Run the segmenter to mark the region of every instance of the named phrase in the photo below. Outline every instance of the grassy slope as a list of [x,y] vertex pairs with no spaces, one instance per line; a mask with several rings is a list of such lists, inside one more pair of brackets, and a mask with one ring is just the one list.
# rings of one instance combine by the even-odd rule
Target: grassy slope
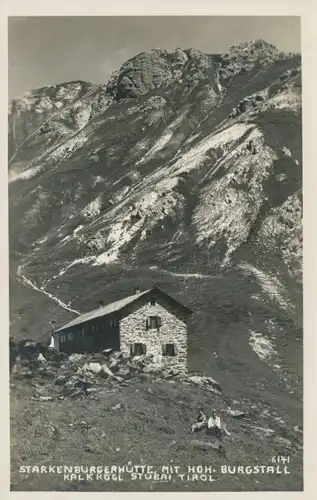
[[[226,416],[225,409],[231,404],[229,399],[180,382],[159,381],[148,377],[140,376],[131,380],[126,387],[119,387],[100,382],[97,386],[97,400],[67,400],[41,403],[30,401],[34,388],[30,383],[16,382],[11,390],[11,436],[12,450],[11,473],[11,490],[35,490],[156,491],[269,491],[298,490],[302,489],[301,435],[292,429],[294,425],[301,425],[301,420],[292,415],[290,403],[286,409],[279,398],[270,402],[250,400],[236,396],[232,407],[250,412],[248,418],[238,421]],[[216,481],[211,483],[197,482],[152,483],[148,481],[131,481],[127,478],[121,483],[101,481],[75,483],[65,482],[62,476],[50,475],[22,477],[18,471],[20,465],[102,465],[122,465],[130,462],[134,464],[152,465],[158,468],[164,465],[195,465],[212,466],[216,472],[212,474]],[[202,434],[189,435],[188,430],[200,405],[208,412],[215,407],[226,422],[232,434],[225,439],[227,461],[215,451],[197,442],[204,443],[208,438]],[[224,464],[237,465],[269,465],[273,456],[287,453],[291,456],[290,475],[250,475],[228,476],[220,474],[220,466]],[[269,437],[264,435],[263,431],[251,429],[250,425],[273,429],[276,434]],[[47,426],[50,422],[60,430],[57,437],[50,437]],[[281,437],[292,441],[292,450],[287,452]],[[122,403],[122,408],[112,409],[118,403]]]

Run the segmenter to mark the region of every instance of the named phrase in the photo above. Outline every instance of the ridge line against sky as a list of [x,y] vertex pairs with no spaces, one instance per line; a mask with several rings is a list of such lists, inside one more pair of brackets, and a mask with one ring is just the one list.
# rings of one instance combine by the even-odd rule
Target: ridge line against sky
[[113,71],[119,68],[122,63],[139,53],[155,48],[162,48],[171,51],[177,47],[198,49],[206,53],[214,53],[225,52],[229,47],[243,42],[260,38],[276,46],[279,50],[287,52],[301,52],[300,29],[300,18],[292,16],[164,16],[58,17],[46,17],[8,18],[8,61],[9,99],[21,97],[25,92],[47,85],[80,80],[96,83],[106,83]]

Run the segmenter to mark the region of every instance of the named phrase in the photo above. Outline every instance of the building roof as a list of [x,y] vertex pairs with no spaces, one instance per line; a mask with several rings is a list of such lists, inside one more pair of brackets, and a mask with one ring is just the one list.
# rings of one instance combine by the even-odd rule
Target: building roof
[[62,331],[71,327],[91,320],[96,318],[105,316],[122,310],[123,308],[136,301],[141,297],[151,292],[155,292],[164,296],[175,303],[180,307],[188,313],[192,312],[186,307],[161,290],[155,287],[132,295],[98,308],[82,315],[78,316],[60,328],[55,331],[55,333]]
[[79,316],[74,319],[60,328],[56,330],[56,332],[93,319],[111,314],[120,310],[127,305],[133,302],[150,291],[151,290],[147,290],[142,292],[129,296],[123,299],[119,300],[98,308],[89,312]]

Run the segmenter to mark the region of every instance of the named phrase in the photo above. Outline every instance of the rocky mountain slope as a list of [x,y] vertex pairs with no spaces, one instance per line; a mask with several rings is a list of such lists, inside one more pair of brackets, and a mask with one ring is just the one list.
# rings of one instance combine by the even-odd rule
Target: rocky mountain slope
[[[53,352],[34,342],[20,343],[11,342],[11,489],[18,491],[208,491],[281,491],[302,489],[302,429],[294,408],[286,407],[283,394],[277,389],[270,403],[260,396],[250,398],[236,394],[234,398],[228,397],[214,379],[193,374],[182,374],[153,362],[149,356],[125,357],[119,353],[103,353],[87,356],[79,354],[67,355]],[[190,430],[198,407],[203,406],[209,415],[211,404],[230,431],[230,436],[225,437],[220,448],[219,441],[203,431],[191,434]],[[91,471],[91,475],[82,474],[80,482],[70,475],[29,472],[24,465],[30,466],[76,466],[93,467],[97,464],[121,466],[120,482],[116,473],[108,477]],[[229,464],[232,470],[238,466],[279,467],[280,472],[225,474],[221,468]],[[132,481],[129,472],[139,466],[152,467],[152,473],[137,475]],[[277,456],[291,457],[284,464]],[[197,467],[197,479],[193,479],[193,467]],[[170,474],[162,475],[167,465]]]
[[130,293],[136,285],[147,288],[156,284],[190,306],[194,312],[190,333],[191,365],[212,374],[232,390],[255,390],[254,385],[282,383],[286,391],[301,389],[302,351],[302,291],[301,278],[302,240],[301,59],[299,54],[284,54],[261,39],[233,47],[225,54],[204,54],[194,49],[177,49],[172,53],[159,49],[138,55],[128,61],[103,86],[78,81],[37,89],[10,103],[9,120],[10,280],[11,335],[17,338],[48,339],[52,318],[60,325],[79,313],[93,309],[99,299],[112,301]]

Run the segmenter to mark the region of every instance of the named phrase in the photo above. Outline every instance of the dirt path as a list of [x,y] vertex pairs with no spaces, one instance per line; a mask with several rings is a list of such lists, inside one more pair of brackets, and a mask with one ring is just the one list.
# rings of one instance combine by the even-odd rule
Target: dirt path
[[41,287],[37,287],[30,279],[25,277],[22,273],[22,267],[23,266],[19,265],[17,271],[17,277],[18,281],[25,285],[27,287],[33,288],[35,290],[46,295],[47,296],[52,300],[58,303],[60,307],[64,308],[66,310],[76,314],[78,315],[82,314],[80,312],[71,308],[66,304],[56,297],[42,288]]
[[153,270],[168,274],[177,277],[194,278],[201,279],[199,278],[208,279],[215,279],[215,277],[211,275],[204,274],[198,273],[179,273],[160,268],[157,266],[151,266],[150,269]]

